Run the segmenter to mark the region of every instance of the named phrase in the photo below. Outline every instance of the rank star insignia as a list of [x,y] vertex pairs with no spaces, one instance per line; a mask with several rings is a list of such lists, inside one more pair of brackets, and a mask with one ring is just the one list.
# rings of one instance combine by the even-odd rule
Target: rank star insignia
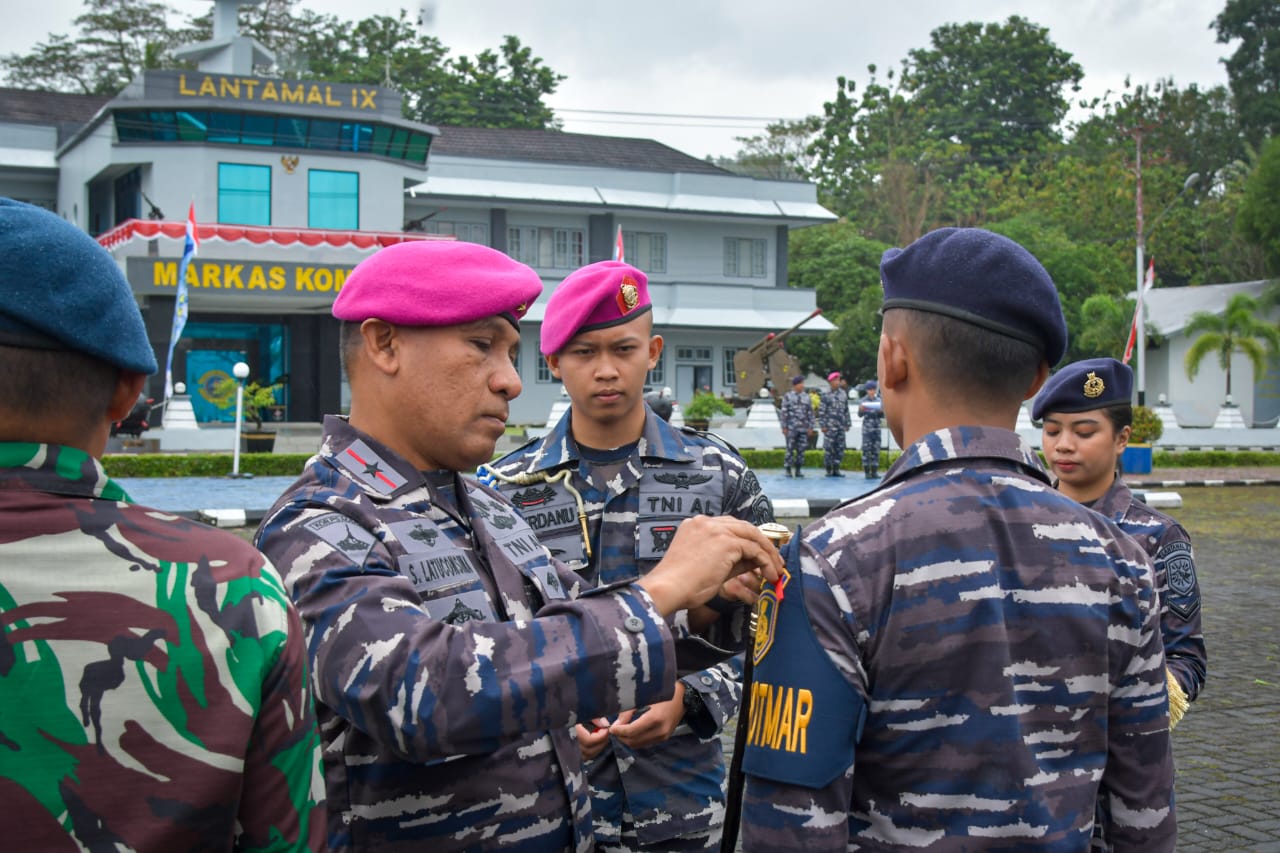
[[1100,396],[1105,391],[1106,387],[1104,381],[1097,376],[1095,372],[1090,371],[1087,375],[1083,388],[1083,392],[1086,397],[1090,399],[1094,399]]
[[367,463],[364,469],[364,473],[372,477],[375,477],[382,473],[380,467],[379,463],[375,461],[376,462]]

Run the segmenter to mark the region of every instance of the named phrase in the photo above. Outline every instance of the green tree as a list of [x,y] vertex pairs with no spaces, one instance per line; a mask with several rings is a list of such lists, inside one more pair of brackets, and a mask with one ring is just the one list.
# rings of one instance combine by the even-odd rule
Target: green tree
[[1233,54],[1224,61],[1241,126],[1249,140],[1257,147],[1266,137],[1280,134],[1280,5],[1273,0],[1227,0],[1222,11],[1211,25],[1217,32],[1217,41],[1226,44],[1238,39],[1240,43]]
[[1255,168],[1247,180],[1240,205],[1237,222],[1241,234],[1246,240],[1260,248],[1265,258],[1269,274],[1280,276],[1280,135],[1268,141],[1262,151]]
[[739,174],[758,178],[780,180],[805,180],[812,169],[812,155],[808,152],[814,138],[821,125],[821,120],[814,115],[795,121],[781,121],[767,125],[764,133],[749,137],[735,137],[742,146],[733,158],[717,158],[713,161],[717,165]]
[[1266,372],[1266,354],[1280,352],[1280,329],[1258,318],[1260,303],[1248,294],[1238,293],[1229,300],[1224,313],[1198,312],[1192,315],[1184,330],[1188,336],[1195,338],[1185,356],[1184,365],[1188,378],[1194,380],[1204,359],[1214,353],[1226,377],[1226,395],[1230,398],[1232,385],[1231,360],[1234,353],[1241,352],[1249,359],[1256,379]]
[[1134,309],[1133,300],[1121,300],[1103,292],[1088,297],[1081,305],[1079,331],[1073,338],[1074,347],[1081,358],[1105,357],[1122,358],[1131,328]]

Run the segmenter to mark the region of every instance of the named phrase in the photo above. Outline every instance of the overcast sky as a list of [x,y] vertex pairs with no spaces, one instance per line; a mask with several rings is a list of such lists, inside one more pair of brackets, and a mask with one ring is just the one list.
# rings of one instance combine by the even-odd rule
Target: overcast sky
[[[740,146],[735,137],[759,134],[767,121],[821,113],[823,102],[833,97],[838,74],[865,83],[867,64],[896,68],[909,49],[929,46],[929,33],[941,24],[970,21],[997,22],[1017,13],[1048,29],[1053,42],[1073,55],[1085,72],[1083,97],[1121,90],[1126,76],[1140,84],[1171,76],[1180,87],[1194,82],[1205,87],[1227,82],[1221,60],[1236,47],[1216,43],[1211,24],[1225,0],[878,0],[788,0],[655,0],[623,5],[561,0],[434,0],[434,17],[429,28],[456,56],[498,46],[505,34],[515,34],[553,69],[568,76],[549,102],[572,132],[654,138],[695,156],[734,154]],[[9,15],[0,31],[0,53],[25,52],[52,33],[74,35],[73,19],[85,9],[82,0],[40,0],[38,14]],[[419,0],[304,0],[303,7],[345,18],[397,13],[404,7],[416,18]],[[185,15],[208,11],[209,0],[170,0],[169,5]],[[617,112],[667,114],[627,116]]]

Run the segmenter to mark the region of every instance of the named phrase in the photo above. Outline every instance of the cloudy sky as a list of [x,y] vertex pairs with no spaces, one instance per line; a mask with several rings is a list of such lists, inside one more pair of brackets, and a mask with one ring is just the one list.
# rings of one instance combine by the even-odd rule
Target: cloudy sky
[[[898,66],[909,49],[929,46],[929,32],[942,24],[969,21],[995,22],[1017,13],[1049,29],[1051,40],[1072,54],[1085,71],[1082,96],[1096,96],[1122,89],[1126,77],[1139,84],[1171,76],[1178,85],[1210,86],[1227,82],[1221,61],[1235,46],[1216,43],[1211,24],[1225,0],[876,0],[788,0],[654,0],[624,5],[562,0],[427,0],[435,9],[429,30],[457,55],[497,47],[505,34],[515,34],[565,80],[550,102],[572,132],[655,138],[695,156],[734,154],[740,148],[734,137],[759,134],[767,121],[820,113],[823,102],[833,96],[838,74],[864,83],[868,63],[884,69]],[[40,13],[8,18],[0,36],[0,53],[24,52],[51,33],[74,34],[73,19],[85,9],[81,0],[40,0]],[[307,8],[345,18],[409,11],[416,19],[420,0],[302,0]],[[204,13],[209,0],[168,0],[183,15]]]

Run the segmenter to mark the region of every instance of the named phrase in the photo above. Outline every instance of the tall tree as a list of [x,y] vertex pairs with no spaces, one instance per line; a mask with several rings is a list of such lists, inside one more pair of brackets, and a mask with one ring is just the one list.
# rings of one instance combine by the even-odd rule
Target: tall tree
[[1240,232],[1244,238],[1260,248],[1266,260],[1269,274],[1280,277],[1280,135],[1268,141],[1262,151],[1256,166],[1246,183],[1237,221]]
[[1259,302],[1248,294],[1238,293],[1229,300],[1225,311],[1221,314],[1198,312],[1192,315],[1184,329],[1185,333],[1194,339],[1186,354],[1184,364],[1188,378],[1194,380],[1204,359],[1214,353],[1226,376],[1226,396],[1230,398],[1232,385],[1231,361],[1234,353],[1242,352],[1251,363],[1256,378],[1266,372],[1267,354],[1280,352],[1280,330],[1259,318]]
[[1227,44],[1239,38],[1240,43],[1231,57],[1224,61],[1240,121],[1246,135],[1255,146],[1259,146],[1266,137],[1280,134],[1280,5],[1273,0],[1227,0],[1222,11],[1212,24],[1217,33],[1218,42]]
[[821,125],[821,120],[815,116],[792,121],[785,120],[768,124],[764,132],[750,137],[735,137],[742,146],[734,158],[716,158],[715,164],[745,176],[779,180],[805,180],[811,171],[813,158],[809,151],[812,142]]

